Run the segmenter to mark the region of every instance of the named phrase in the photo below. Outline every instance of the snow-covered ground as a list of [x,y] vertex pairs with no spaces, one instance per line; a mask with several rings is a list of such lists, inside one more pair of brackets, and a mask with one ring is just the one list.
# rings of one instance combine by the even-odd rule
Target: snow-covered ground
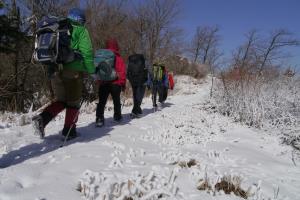
[[[160,111],[153,112],[150,100],[146,99],[143,105],[144,115],[139,119],[130,119],[129,115],[131,107],[127,106],[123,107],[124,121],[118,125],[112,121],[112,110],[106,111],[106,126],[102,128],[94,128],[95,112],[95,106],[92,104],[82,109],[78,124],[78,130],[81,134],[80,138],[71,141],[61,148],[59,133],[62,128],[64,116],[60,115],[57,119],[49,124],[46,129],[46,137],[43,141],[33,135],[33,131],[30,125],[21,126],[3,122],[0,123],[0,200],[100,200],[163,199],[209,200],[239,199],[247,195],[249,199],[261,200],[266,199],[286,199],[295,200],[300,199],[300,160],[294,157],[291,148],[280,144],[279,137],[272,133],[255,130],[235,123],[230,119],[218,114],[210,104],[208,95],[210,87],[209,81],[197,81],[187,77],[180,77],[177,81],[176,90],[174,96],[169,96],[167,102]],[[230,187],[235,191],[230,194],[225,194]],[[26,116],[21,119],[26,121]]]

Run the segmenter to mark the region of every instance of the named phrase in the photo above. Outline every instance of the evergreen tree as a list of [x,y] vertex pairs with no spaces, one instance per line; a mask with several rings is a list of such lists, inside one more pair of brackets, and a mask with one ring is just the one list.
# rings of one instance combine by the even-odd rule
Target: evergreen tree
[[[13,3],[11,7],[8,12],[0,16],[0,30],[1,28],[0,37],[0,52],[9,53],[16,52],[17,50],[16,46],[17,46],[18,41],[19,41],[25,38],[25,34],[21,32],[20,24],[21,26],[20,13],[19,9],[17,6],[15,1],[13,1]],[[6,6],[2,0],[0,3],[0,8],[1,10],[5,9],[7,5]]]

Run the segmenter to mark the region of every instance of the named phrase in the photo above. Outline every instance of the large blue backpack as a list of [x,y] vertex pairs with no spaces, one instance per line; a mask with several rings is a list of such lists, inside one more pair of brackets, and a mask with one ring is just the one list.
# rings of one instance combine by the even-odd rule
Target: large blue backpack
[[106,49],[99,49],[95,51],[95,56],[94,60],[96,68],[96,73],[99,80],[104,81],[112,81],[117,79],[117,74],[115,70],[115,57],[116,57],[113,51]]
[[71,42],[72,26],[70,22],[67,18],[62,18],[51,16],[44,16],[42,20],[38,22],[37,26],[35,46],[33,57],[35,61],[45,65],[62,64],[66,63],[71,62],[75,59],[75,53],[71,46]]

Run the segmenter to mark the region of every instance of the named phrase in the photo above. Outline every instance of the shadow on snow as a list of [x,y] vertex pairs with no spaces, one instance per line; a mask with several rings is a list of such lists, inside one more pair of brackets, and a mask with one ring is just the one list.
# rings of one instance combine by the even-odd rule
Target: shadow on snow
[[[29,159],[43,155],[56,150],[60,148],[63,142],[61,138],[62,138],[60,134],[46,136],[41,143],[36,143],[21,147],[18,149],[11,151],[6,154],[2,155],[0,159],[0,168],[6,168],[15,165],[19,164]],[[105,125],[100,128],[96,128],[94,122],[89,124],[84,127],[80,127],[77,129],[80,134],[79,137],[72,140],[66,142],[63,148],[64,148],[75,143],[87,143],[105,136],[111,131],[113,130],[115,125],[121,125],[130,124],[131,118],[129,113],[123,115],[123,119],[120,123],[115,122],[112,118],[105,119]],[[143,113],[142,118],[149,114],[153,113],[155,111],[152,109],[143,109]],[[163,107],[169,107],[173,104],[167,103]]]

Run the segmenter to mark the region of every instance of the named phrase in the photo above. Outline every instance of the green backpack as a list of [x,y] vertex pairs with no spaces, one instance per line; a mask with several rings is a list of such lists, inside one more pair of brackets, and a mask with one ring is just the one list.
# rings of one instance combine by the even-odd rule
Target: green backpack
[[111,50],[105,49],[100,49],[96,51],[94,60],[96,68],[96,73],[98,77],[99,80],[104,81],[112,81],[117,79],[117,74],[115,70],[115,54]]
[[163,66],[155,64],[153,66],[153,81],[162,81],[163,79]]

